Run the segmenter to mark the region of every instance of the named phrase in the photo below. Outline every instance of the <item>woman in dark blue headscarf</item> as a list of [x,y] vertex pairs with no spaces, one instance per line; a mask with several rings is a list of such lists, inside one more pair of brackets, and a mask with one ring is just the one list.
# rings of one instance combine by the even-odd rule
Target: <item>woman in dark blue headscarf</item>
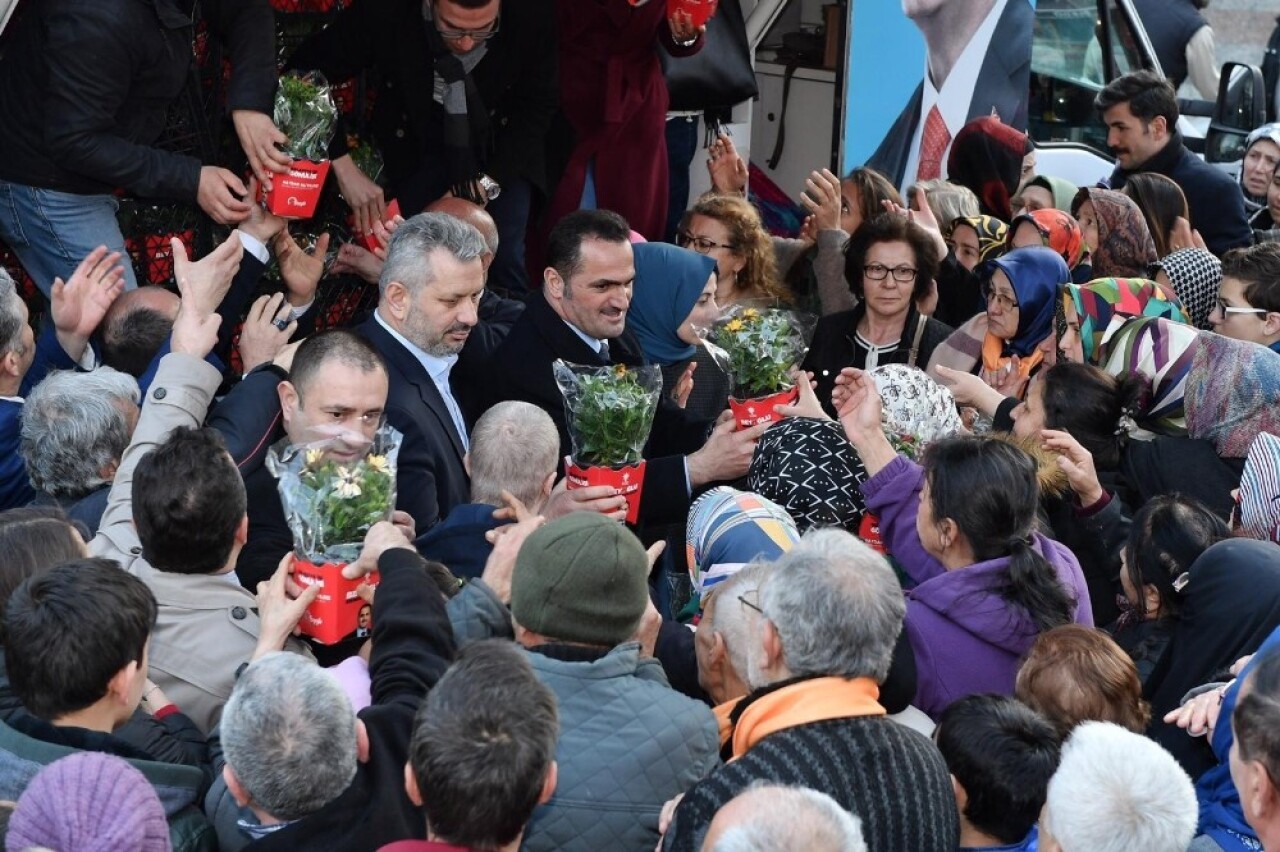
[[1016,369],[1021,379],[1026,379],[1038,368],[1049,350],[1056,346],[1054,319],[1063,286],[1071,281],[1071,273],[1061,255],[1046,247],[1018,248],[990,262],[984,267],[983,291],[987,304],[987,332],[982,345],[980,374],[993,386],[999,385],[1012,370]]
[[712,418],[725,408],[729,381],[707,355],[695,329],[709,327],[721,313],[715,301],[716,263],[713,258],[665,243],[640,243],[633,246],[636,275],[626,326],[635,334],[648,362],[662,367],[665,393],[674,393],[689,362],[695,362],[694,388],[685,407],[694,415]]

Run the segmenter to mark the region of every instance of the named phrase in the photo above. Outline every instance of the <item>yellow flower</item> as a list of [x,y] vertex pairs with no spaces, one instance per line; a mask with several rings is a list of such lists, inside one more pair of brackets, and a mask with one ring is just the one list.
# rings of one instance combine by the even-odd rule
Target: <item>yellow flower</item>
[[759,312],[754,308],[748,308],[744,310],[742,316],[749,319],[759,317]]
[[744,327],[744,322],[740,319],[734,319],[725,325],[725,330],[729,332],[740,332]]
[[319,463],[323,458],[323,451],[319,449],[308,449],[305,453],[305,462],[307,466],[313,466]]
[[625,364],[619,364],[614,367],[614,372],[617,377],[625,376],[627,372],[627,368]]
[[366,462],[371,469],[377,472],[384,473],[389,472],[389,464],[385,455],[378,455],[374,454],[367,457]]

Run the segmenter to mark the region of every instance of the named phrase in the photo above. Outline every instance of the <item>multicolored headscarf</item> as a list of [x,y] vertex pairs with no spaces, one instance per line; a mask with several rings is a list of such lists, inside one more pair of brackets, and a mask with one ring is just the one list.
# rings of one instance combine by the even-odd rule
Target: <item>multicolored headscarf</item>
[[1087,200],[1092,202],[1096,219],[1099,245],[1091,246],[1093,270],[1096,277],[1125,277],[1134,278],[1146,275],[1150,265],[1158,259],[1154,242],[1141,211],[1132,199],[1118,191],[1087,187],[1077,193],[1071,213],[1078,218],[1080,206]]
[[865,507],[859,486],[866,478],[865,466],[837,422],[802,418],[788,418],[771,426],[759,441],[747,475],[747,486],[753,491],[779,504],[791,515],[802,534],[812,528],[835,526],[857,533]]
[[754,559],[773,560],[791,549],[800,537],[795,523],[783,508],[758,494],[741,491],[725,485],[708,490],[693,503],[687,522],[686,543],[689,569],[694,591],[704,599],[707,591],[735,574]]
[[1003,253],[1006,247],[1006,238],[1010,228],[1002,221],[992,216],[982,215],[975,217],[959,217],[952,220],[949,226],[952,235],[957,225],[964,224],[976,231],[978,241],[979,263],[989,260]]
[[1191,437],[1210,441],[1221,458],[1245,458],[1260,433],[1280,434],[1280,359],[1265,346],[1201,331],[1185,390],[1185,409],[1187,430]]
[[1089,263],[1090,254],[1077,220],[1070,214],[1057,209],[1042,209],[1015,217],[1009,228],[1006,244],[1012,241],[1014,234],[1022,222],[1030,222],[1039,234],[1043,245],[1057,252],[1063,259],[1069,269],[1073,270],[1082,263]]
[[1107,359],[1110,339],[1128,320],[1138,317],[1161,317],[1180,323],[1187,323],[1188,319],[1176,294],[1151,280],[1139,278],[1101,278],[1082,286],[1068,284],[1064,290],[1062,302],[1071,301],[1079,318],[1081,343],[1084,361],[1099,366]]
[[1191,322],[1197,328],[1207,331],[1213,329],[1208,319],[1218,297],[1222,278],[1222,262],[1208,250],[1199,248],[1185,248],[1171,253],[1153,265],[1153,270],[1163,270],[1184,306]]
[[1242,530],[1251,538],[1271,541],[1280,545],[1280,436],[1264,432],[1257,436],[1248,452],[1239,487],[1239,517]]

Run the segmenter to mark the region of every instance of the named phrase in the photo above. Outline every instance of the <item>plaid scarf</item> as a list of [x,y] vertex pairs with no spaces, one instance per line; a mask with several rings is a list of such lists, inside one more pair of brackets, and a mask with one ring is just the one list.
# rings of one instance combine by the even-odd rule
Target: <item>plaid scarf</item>
[[448,49],[431,16],[431,9],[425,3],[423,8],[424,28],[432,56],[437,86],[442,87],[437,100],[444,110],[443,133],[446,170],[455,195],[479,202],[469,186],[482,170],[476,151],[488,150],[490,131],[488,115],[476,85],[470,74],[487,53],[488,43],[480,40],[473,50],[461,55],[455,54]]

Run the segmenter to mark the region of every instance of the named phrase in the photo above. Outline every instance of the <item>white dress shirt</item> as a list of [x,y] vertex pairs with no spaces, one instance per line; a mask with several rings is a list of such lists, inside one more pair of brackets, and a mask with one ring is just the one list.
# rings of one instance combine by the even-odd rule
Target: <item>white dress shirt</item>
[[457,355],[439,357],[428,354],[400,334],[381,317],[380,310],[374,309],[375,320],[416,358],[433,381],[443,400],[464,450],[469,451],[469,438],[460,408],[453,396],[449,381],[450,373],[458,359]]

